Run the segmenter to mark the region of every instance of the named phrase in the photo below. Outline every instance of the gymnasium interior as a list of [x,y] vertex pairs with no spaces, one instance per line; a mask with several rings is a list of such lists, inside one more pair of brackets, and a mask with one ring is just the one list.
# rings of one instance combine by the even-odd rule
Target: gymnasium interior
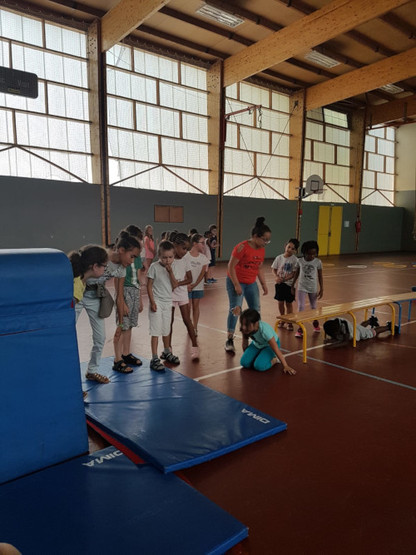
[[[0,555],[108,554],[184,555],[229,553],[233,555],[408,555],[415,543],[415,445],[416,253],[416,0],[137,0],[2,0],[0,7],[0,365]],[[92,345],[90,320],[84,310],[76,322],[73,301],[73,276],[67,253],[90,243],[110,248],[121,229],[130,224],[152,226],[156,242],[166,230],[206,232],[213,223],[218,228],[214,281],[205,284],[198,329],[199,360],[191,358],[189,337],[177,309],[173,329],[172,349],[181,361],[159,374],[150,370],[149,303],[145,283],[140,288],[144,308],[132,333],[132,352],[144,362],[130,376],[113,372],[115,313],[105,320],[106,339],[99,370],[111,379],[106,385],[84,379]],[[263,216],[272,233],[262,265],[268,292],[260,297],[261,319],[277,330],[283,355],[296,374],[286,375],[278,363],[264,373],[241,367],[242,335],[237,325],[234,354],[226,351],[228,303],[226,285],[228,265],[234,246],[249,237],[257,218]],[[372,315],[393,331],[330,350],[323,329],[316,334],[309,319],[302,340],[286,327],[278,327],[279,313],[271,264],[290,238],[318,242],[325,291],[318,301],[321,329],[326,318],[342,315],[357,325]],[[112,279],[107,288],[116,296]]]

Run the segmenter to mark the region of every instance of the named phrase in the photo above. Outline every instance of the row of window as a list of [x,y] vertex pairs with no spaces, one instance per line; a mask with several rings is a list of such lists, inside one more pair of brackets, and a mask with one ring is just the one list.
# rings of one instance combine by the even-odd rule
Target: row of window
[[[208,193],[208,155],[207,74],[205,70],[124,44],[117,44],[106,55],[107,109],[110,180],[113,185],[201,193]],[[0,93],[0,174],[77,181],[92,181],[86,33],[0,9],[0,65],[37,73],[39,80],[39,96],[34,100]],[[269,198],[289,198],[289,162],[290,118],[289,97],[275,91],[243,82],[226,87],[226,128],[224,192],[229,195]],[[320,174],[327,186],[322,194],[308,199],[332,202],[348,202],[350,187],[350,134],[346,115],[324,108],[309,112],[305,140],[304,179],[313,174]],[[366,137],[363,188],[364,202],[389,204],[394,201],[395,142],[394,129],[372,130]]]

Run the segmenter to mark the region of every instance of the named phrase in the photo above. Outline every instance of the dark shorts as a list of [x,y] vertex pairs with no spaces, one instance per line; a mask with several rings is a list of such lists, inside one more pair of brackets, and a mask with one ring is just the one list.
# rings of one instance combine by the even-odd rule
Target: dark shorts
[[188,295],[189,299],[199,299],[203,298],[204,294],[204,291],[202,290],[194,290],[190,292],[188,292]]
[[279,283],[281,284],[275,284],[275,294],[274,298],[279,301],[284,301],[288,303],[292,303],[296,297],[292,294],[291,290],[291,286],[288,285],[284,283]]

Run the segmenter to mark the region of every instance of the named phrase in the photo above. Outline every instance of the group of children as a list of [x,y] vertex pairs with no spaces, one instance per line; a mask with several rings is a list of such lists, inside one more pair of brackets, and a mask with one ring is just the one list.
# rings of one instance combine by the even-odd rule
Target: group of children
[[[74,301],[77,320],[84,307],[88,315],[92,330],[93,345],[86,375],[86,379],[108,384],[109,378],[98,371],[105,340],[105,321],[100,312],[107,279],[114,278],[116,312],[116,328],[114,336],[114,359],[113,370],[122,373],[133,373],[133,366],[140,366],[143,362],[130,352],[132,329],[138,325],[138,315],[143,309],[141,286],[143,275],[147,277],[147,291],[149,299],[149,332],[151,336],[152,357],[150,367],[156,371],[164,371],[165,367],[160,359],[179,365],[179,359],[172,351],[172,333],[175,310],[178,306],[192,343],[191,360],[198,360],[197,328],[200,314],[199,303],[204,293],[203,289],[210,261],[206,255],[207,240],[197,232],[190,236],[177,232],[166,232],[156,250],[152,226],[146,226],[144,235],[136,225],[130,225],[121,231],[114,243],[108,250],[96,245],[87,245],[69,254],[74,276]],[[162,335],[163,351],[158,357],[158,340]],[[216,226],[211,226],[210,234],[216,237]],[[215,244],[212,240],[209,250],[215,250]]]
[[[74,301],[77,320],[84,307],[88,315],[93,335],[93,345],[86,375],[86,379],[108,384],[109,378],[98,371],[106,336],[104,319],[100,311],[106,281],[114,277],[116,313],[116,329],[114,335],[114,370],[121,373],[132,373],[134,367],[142,366],[142,361],[131,352],[132,329],[138,325],[138,315],[144,309],[140,290],[144,274],[147,278],[146,286],[149,302],[149,333],[151,337],[151,369],[158,372],[166,370],[162,360],[172,364],[179,364],[179,358],[172,351],[172,334],[175,310],[178,306],[192,344],[191,360],[199,360],[199,349],[197,340],[200,311],[199,303],[204,294],[204,287],[210,262],[215,266],[216,226],[210,227],[211,241],[193,229],[191,235],[179,232],[165,232],[156,248],[151,226],[146,226],[144,235],[136,225],[128,225],[118,236],[114,244],[108,250],[96,245],[87,245],[69,254],[74,276]],[[307,297],[312,310],[323,295],[322,263],[318,257],[319,247],[315,240],[302,243],[300,259],[296,255],[300,242],[293,237],[287,241],[284,252],[275,258],[271,266],[275,279],[275,294],[280,314],[292,313],[296,284],[298,311],[304,311]],[[293,375],[296,371],[288,365],[280,349],[280,341],[273,328],[261,319],[258,309],[250,308],[240,314],[240,330],[243,336],[242,366],[262,371],[269,369],[278,361],[282,362],[283,371]],[[352,335],[351,326],[346,320],[335,319],[324,323],[324,329],[332,344],[343,343]],[[367,339],[389,329],[370,320],[357,327],[358,338]],[[158,355],[158,337],[162,337],[163,351]],[[313,323],[314,331],[320,332],[319,323],[317,319]],[[299,327],[295,335],[302,338],[302,331]],[[207,255],[207,246],[211,252],[211,261]],[[285,323],[279,322],[278,327],[283,328]],[[294,330],[289,322],[287,330]]]
[[[295,299],[295,286],[297,282],[298,309],[299,313],[305,309],[306,298],[309,299],[310,308],[315,309],[317,305],[317,300],[322,298],[323,294],[323,284],[322,261],[318,258],[319,248],[317,241],[308,241],[303,243],[301,249],[302,257],[298,258],[296,254],[299,247],[299,241],[293,237],[286,242],[284,253],[276,257],[272,264],[272,270],[275,277],[275,298],[278,302],[278,306],[280,315],[289,314],[293,313],[293,303]],[[313,320],[314,332],[320,332],[319,320]],[[302,337],[302,330],[300,327],[295,334],[296,337]],[[293,331],[293,325],[288,322],[287,327],[288,331]],[[285,323],[281,321],[278,324],[279,329],[285,327]]]

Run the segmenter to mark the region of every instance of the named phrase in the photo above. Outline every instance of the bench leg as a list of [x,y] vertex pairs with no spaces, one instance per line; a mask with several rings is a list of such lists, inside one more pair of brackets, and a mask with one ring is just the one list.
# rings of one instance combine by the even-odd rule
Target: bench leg
[[302,341],[303,343],[303,363],[306,363],[307,361],[307,334],[306,329],[303,323],[299,323],[300,328],[302,329],[303,335]]
[[393,337],[395,334],[395,308],[393,303],[389,303],[389,307],[390,305],[392,315],[391,316],[391,333]]
[[[352,317],[353,323],[353,347],[356,347],[356,328],[357,322],[355,314],[352,311],[347,313]],[[365,315],[367,315],[367,309],[365,312]]]

